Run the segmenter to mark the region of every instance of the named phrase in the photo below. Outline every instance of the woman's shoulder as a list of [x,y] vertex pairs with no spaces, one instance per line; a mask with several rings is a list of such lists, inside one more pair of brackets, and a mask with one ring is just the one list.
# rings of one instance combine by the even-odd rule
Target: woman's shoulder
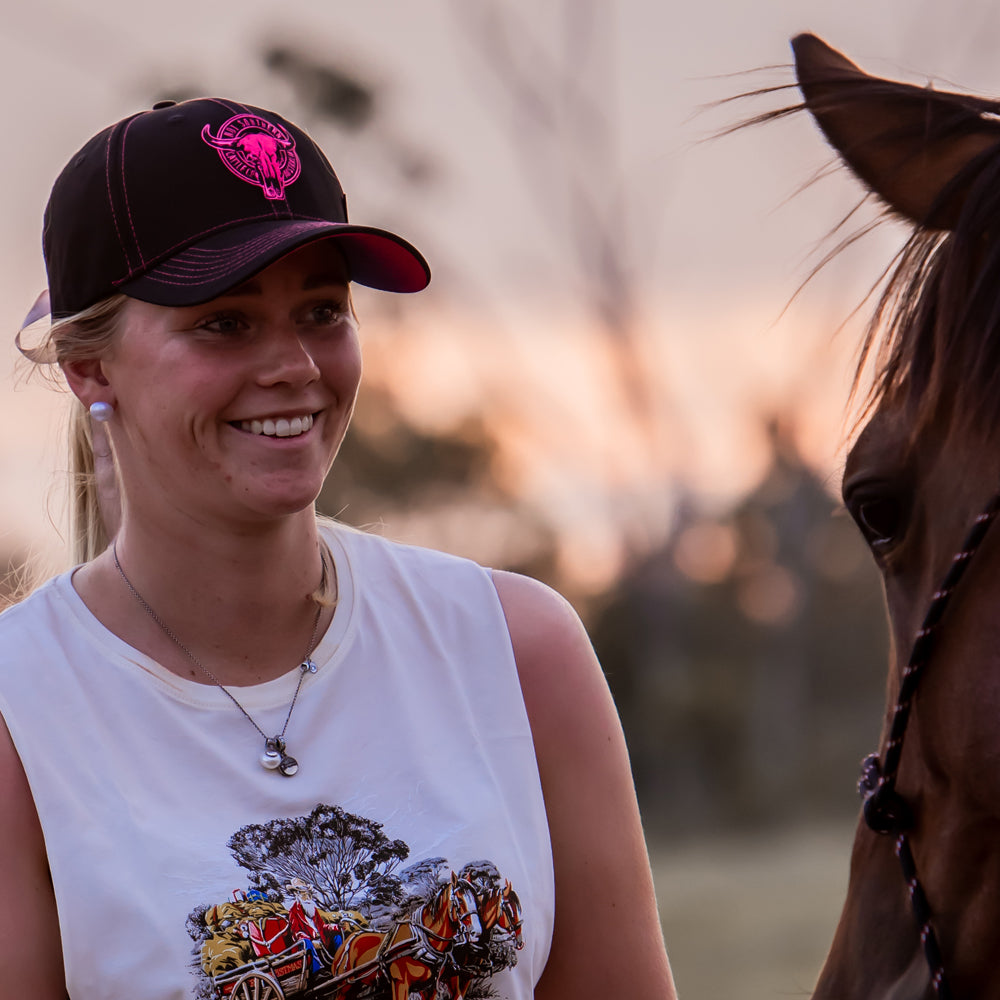
[[570,602],[560,593],[548,585],[532,577],[511,571],[491,570],[493,580],[504,607],[510,616],[515,617],[524,630],[526,640],[561,638],[576,641],[582,638],[586,640],[586,634],[580,618]]
[[67,621],[65,593],[65,587],[71,587],[68,572],[49,579],[34,589],[25,597],[0,611],[0,662],[8,659],[26,645],[37,645],[56,634]]
[[530,710],[534,701],[538,712],[569,708],[565,695],[568,684],[590,690],[592,696],[605,700],[606,688],[604,678],[582,621],[570,602],[554,589],[533,578],[507,571],[493,571],[492,577],[507,623],[522,685]]
[[335,561],[337,548],[342,549],[354,565],[368,561],[418,572],[430,572],[434,571],[488,575],[489,571],[473,560],[463,556],[409,542],[398,541],[377,532],[353,527],[339,522],[321,519],[321,532],[328,544],[333,547]]

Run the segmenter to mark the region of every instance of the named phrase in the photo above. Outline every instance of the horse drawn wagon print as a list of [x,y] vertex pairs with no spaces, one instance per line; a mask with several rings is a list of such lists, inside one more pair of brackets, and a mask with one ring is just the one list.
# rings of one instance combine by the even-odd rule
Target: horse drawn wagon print
[[[522,945],[521,906],[516,891],[490,861],[475,861],[454,872],[443,858],[427,859],[397,872],[409,849],[402,841],[390,841],[375,822],[321,804],[308,816],[242,828],[228,843],[235,856],[252,874],[250,889],[235,889],[227,901],[196,908],[188,918],[188,930],[194,940],[200,999],[205,1000],[407,1000],[412,997],[466,1000],[491,995],[485,981],[497,972],[513,966]],[[298,851],[308,841],[310,852]],[[286,876],[293,867],[299,874]]]

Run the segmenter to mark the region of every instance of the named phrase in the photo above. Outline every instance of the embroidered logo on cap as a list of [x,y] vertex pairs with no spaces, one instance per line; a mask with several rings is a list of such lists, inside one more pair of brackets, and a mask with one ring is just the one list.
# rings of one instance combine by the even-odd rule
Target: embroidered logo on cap
[[210,125],[205,125],[201,134],[203,140],[218,151],[222,160],[231,172],[248,182],[261,187],[266,198],[273,200],[283,199],[286,187],[298,178],[301,167],[294,140],[286,129],[258,115],[242,114],[233,117],[226,121],[213,137]]

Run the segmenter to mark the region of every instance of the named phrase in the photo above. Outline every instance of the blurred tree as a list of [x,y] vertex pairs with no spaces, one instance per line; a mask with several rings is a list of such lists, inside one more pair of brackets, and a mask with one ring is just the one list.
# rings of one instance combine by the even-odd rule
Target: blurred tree
[[657,830],[682,831],[855,811],[853,789],[858,761],[878,740],[888,649],[881,584],[855,528],[776,424],[772,427],[773,465],[761,485],[724,519],[706,520],[693,506],[683,510],[670,544],[634,563],[597,619],[593,634],[626,727],[640,799],[648,825]]
[[[476,52],[476,67],[494,87],[485,107],[507,133],[510,150],[522,167],[523,187],[533,199],[539,216],[548,226],[558,248],[558,265],[545,272],[545,280],[553,287],[563,286],[563,299],[582,305],[585,317],[601,333],[613,360],[608,374],[620,384],[620,396],[633,432],[644,449],[649,478],[669,486],[671,402],[647,356],[649,330],[640,320],[641,274],[639,244],[649,244],[648,215],[637,208],[634,182],[623,166],[616,105],[618,77],[614,40],[615,5],[609,0],[564,0],[554,6],[557,29],[547,33],[535,10],[498,0],[471,3],[450,0],[455,18]],[[638,555],[663,536],[667,517],[661,505],[653,505],[648,518],[636,517],[623,527],[629,549]]]
[[380,185],[384,197],[400,190],[409,197],[418,189],[434,182],[439,173],[436,159],[427,147],[398,135],[381,112],[384,104],[378,87],[367,79],[364,71],[337,61],[326,54],[322,57],[309,53],[304,42],[268,42],[261,47],[260,58],[266,69],[289,84],[299,107],[294,116],[322,141],[322,131],[332,128],[363,140],[361,153],[366,145],[373,155],[368,159],[376,175],[382,177],[387,169],[391,174],[391,183]]
[[290,45],[275,44],[266,46],[262,54],[264,65],[273,72],[288,79],[292,84],[300,102],[321,116],[352,130],[359,130],[371,123],[376,110],[376,97],[374,88],[340,66],[317,61]]
[[490,429],[480,418],[468,418],[445,432],[428,433],[403,415],[389,385],[372,380],[363,386],[351,428],[317,502],[320,511],[358,527],[386,529],[388,534],[452,551],[460,550],[484,563],[554,581],[557,575],[557,540],[548,519],[502,484],[493,467],[498,448]]

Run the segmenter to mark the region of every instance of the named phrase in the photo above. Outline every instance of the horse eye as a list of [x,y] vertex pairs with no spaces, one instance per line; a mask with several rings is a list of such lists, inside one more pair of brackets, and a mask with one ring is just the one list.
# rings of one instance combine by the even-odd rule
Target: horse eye
[[869,544],[883,549],[896,539],[901,530],[903,518],[903,505],[896,496],[880,496],[860,499],[850,505],[852,515]]

